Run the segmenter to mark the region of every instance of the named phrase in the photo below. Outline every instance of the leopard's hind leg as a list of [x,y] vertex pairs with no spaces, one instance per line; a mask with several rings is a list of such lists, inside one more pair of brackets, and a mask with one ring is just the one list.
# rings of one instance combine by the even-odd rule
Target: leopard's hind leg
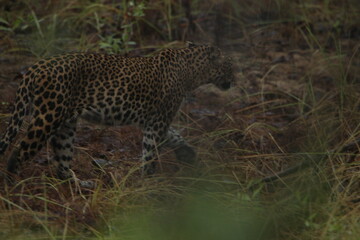
[[50,141],[54,151],[55,155],[55,161],[57,165],[57,174],[58,178],[63,179],[67,179],[71,178],[71,171],[70,173],[71,165],[71,161],[73,157],[73,146],[76,128],[77,119],[70,119],[65,121],[52,137]]
[[19,168],[23,163],[28,161],[40,151],[45,144],[48,139],[54,134],[61,125],[66,111],[66,107],[55,107],[54,101],[46,99],[39,95],[34,98],[33,111],[32,118],[24,137],[20,140],[20,146],[14,150],[11,156],[8,161],[7,169],[9,173],[13,173],[18,174]]

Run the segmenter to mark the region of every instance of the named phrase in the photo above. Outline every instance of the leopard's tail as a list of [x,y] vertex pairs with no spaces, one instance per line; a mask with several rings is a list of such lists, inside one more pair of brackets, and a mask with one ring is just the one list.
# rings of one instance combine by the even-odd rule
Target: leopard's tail
[[3,155],[16,136],[23,123],[24,117],[28,114],[30,99],[29,89],[28,84],[28,80],[25,80],[23,74],[19,74],[14,78],[14,82],[20,80],[20,85],[16,93],[16,97],[15,102],[10,120],[6,130],[3,136],[0,141],[0,156]]

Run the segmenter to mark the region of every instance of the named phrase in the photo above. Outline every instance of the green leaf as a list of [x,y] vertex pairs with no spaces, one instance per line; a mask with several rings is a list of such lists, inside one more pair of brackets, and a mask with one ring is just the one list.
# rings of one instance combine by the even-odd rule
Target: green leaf
[[12,32],[12,29],[7,27],[0,26],[0,31],[5,31]]
[[2,23],[8,25],[9,25],[8,21],[7,21],[4,19],[0,17],[0,23]]

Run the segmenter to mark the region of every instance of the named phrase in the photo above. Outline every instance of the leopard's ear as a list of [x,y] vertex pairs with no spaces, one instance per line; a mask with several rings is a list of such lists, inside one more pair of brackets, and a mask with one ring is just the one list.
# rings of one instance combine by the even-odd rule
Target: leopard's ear
[[186,42],[186,47],[190,48],[198,46],[194,43],[189,41]]

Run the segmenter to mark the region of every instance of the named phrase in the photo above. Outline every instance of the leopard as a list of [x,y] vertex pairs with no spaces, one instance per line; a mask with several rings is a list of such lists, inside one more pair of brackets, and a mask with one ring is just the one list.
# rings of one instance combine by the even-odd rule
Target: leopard
[[14,107],[6,129],[0,142],[0,156],[4,155],[18,133],[24,121],[25,116],[29,116],[30,120],[22,138],[7,159],[7,174],[17,176],[23,164],[28,162],[47,144],[51,144],[54,154],[53,161],[57,167],[56,174],[58,179],[68,179],[72,177],[71,167],[74,151],[74,141],[77,123],[80,118],[91,123],[113,126],[135,125],[142,130],[142,146],[141,163],[144,174],[154,174],[156,167],[158,148],[168,147],[173,149],[177,160],[188,163],[193,163],[196,159],[196,152],[193,147],[184,140],[176,129],[170,126],[184,99],[189,93],[200,86],[207,84],[213,84],[221,90],[226,90],[233,86],[235,81],[232,64],[232,58],[224,55],[220,49],[210,44],[196,44],[188,42],[183,48],[171,48],[161,50],[149,56],[128,57],[118,54],[94,53],[68,53],[40,60],[16,77],[20,82],[16,93]]

